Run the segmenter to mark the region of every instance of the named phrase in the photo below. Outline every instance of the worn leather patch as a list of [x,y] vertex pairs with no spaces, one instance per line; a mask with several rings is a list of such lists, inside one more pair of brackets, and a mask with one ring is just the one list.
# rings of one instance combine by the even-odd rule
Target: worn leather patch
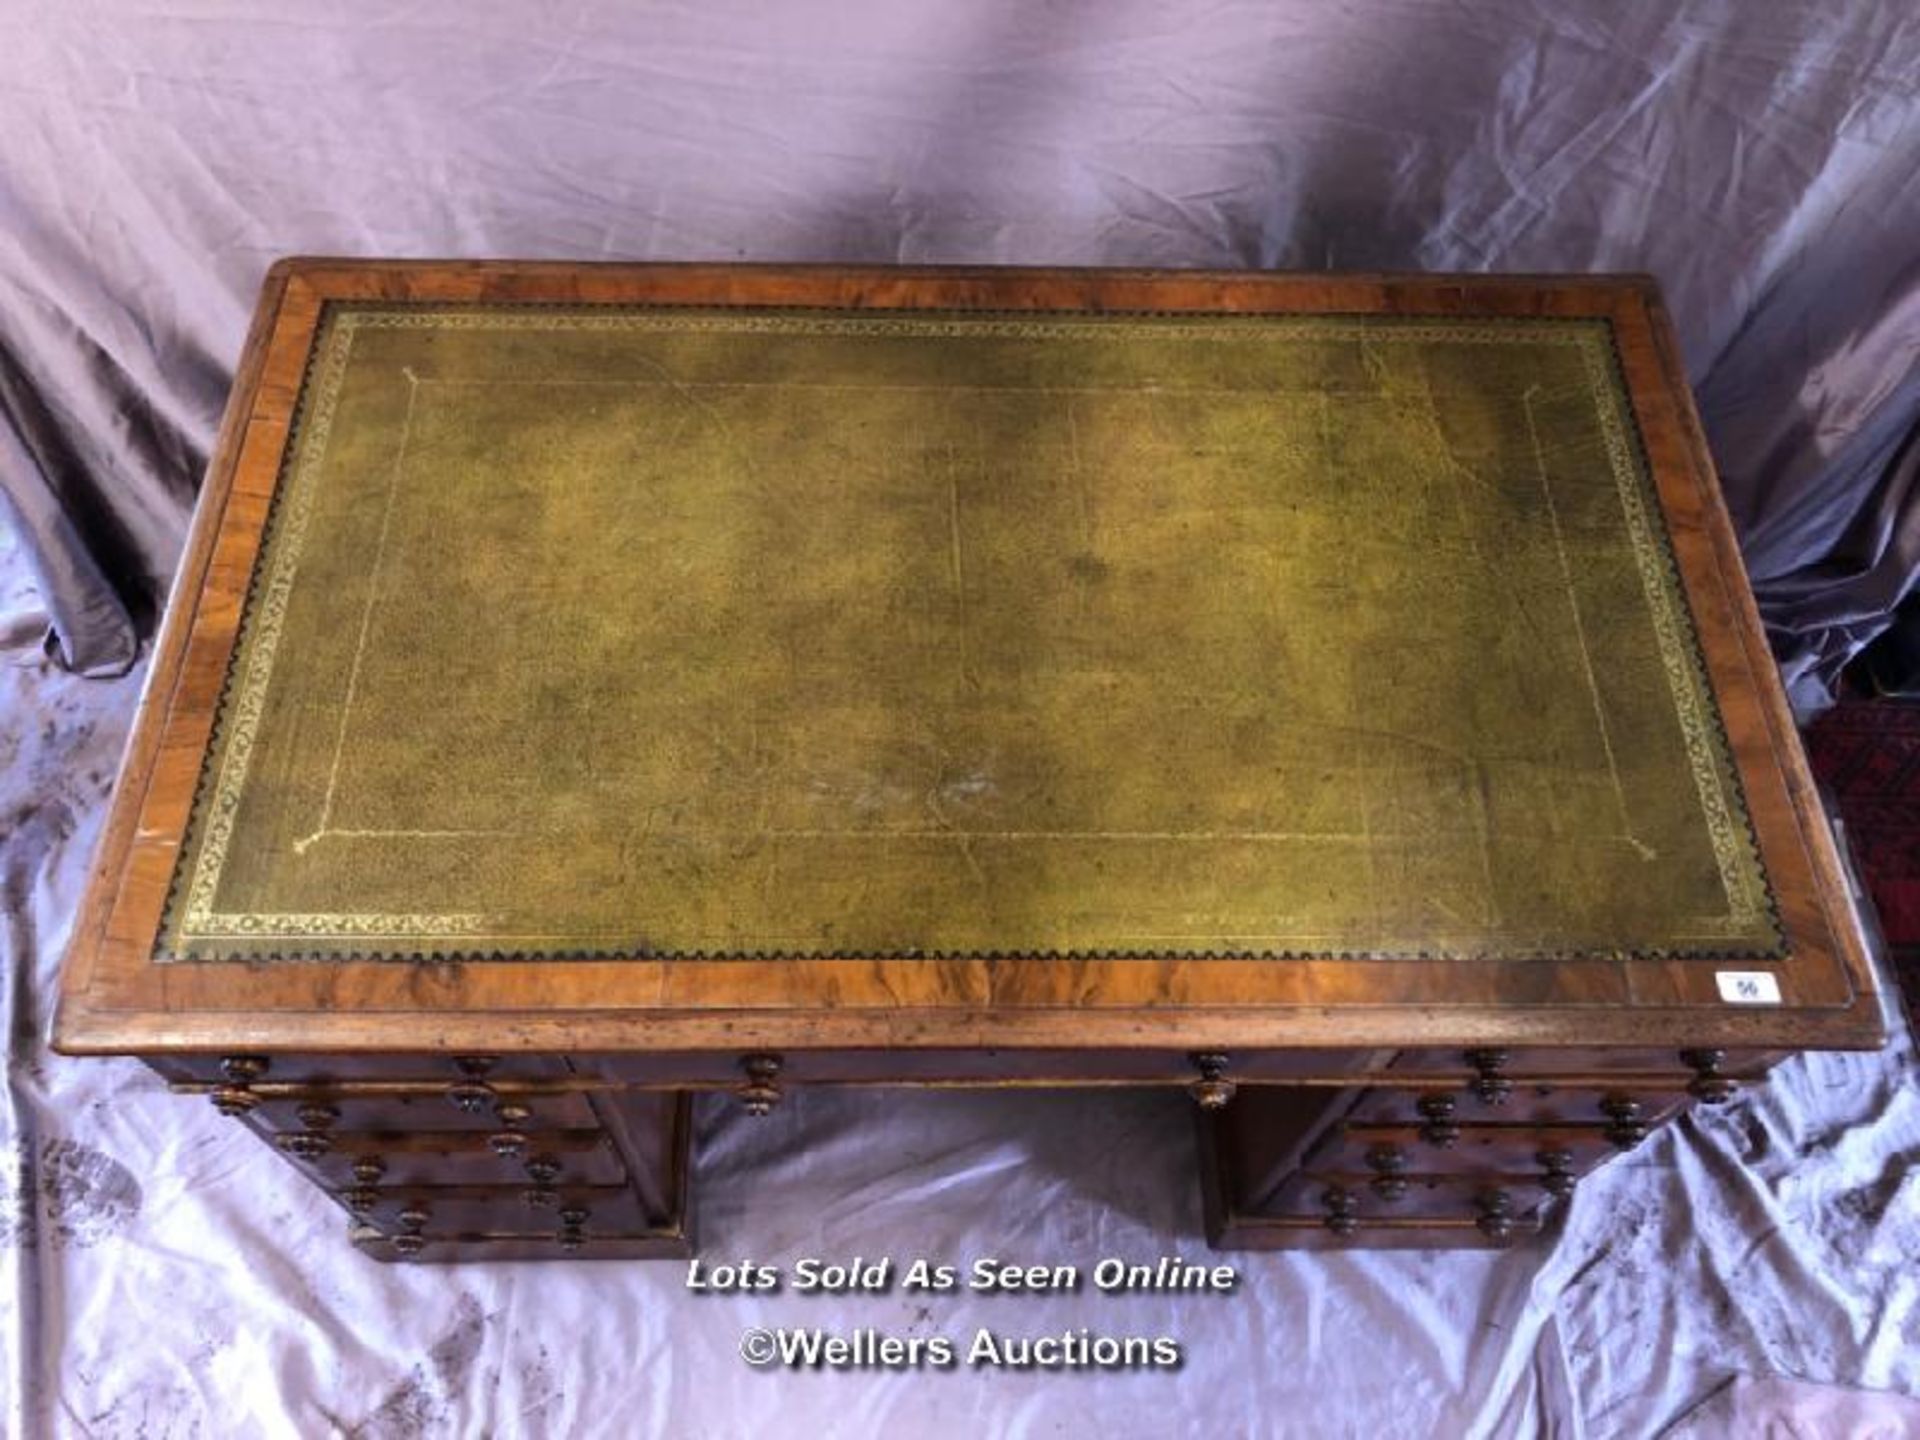
[[664,955],[1486,956],[1779,954],[1782,941],[1604,321],[806,312],[347,304],[330,307],[315,350],[160,942],[160,958]]

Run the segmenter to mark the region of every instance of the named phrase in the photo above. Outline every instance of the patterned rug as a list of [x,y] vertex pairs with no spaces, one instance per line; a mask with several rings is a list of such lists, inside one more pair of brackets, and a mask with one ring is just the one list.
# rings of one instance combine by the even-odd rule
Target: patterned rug
[[1920,704],[1882,699],[1845,700],[1821,716],[1808,730],[1805,737],[1812,769],[1837,800],[1853,852],[1872,897],[1893,956],[1910,1015],[1920,1011]]

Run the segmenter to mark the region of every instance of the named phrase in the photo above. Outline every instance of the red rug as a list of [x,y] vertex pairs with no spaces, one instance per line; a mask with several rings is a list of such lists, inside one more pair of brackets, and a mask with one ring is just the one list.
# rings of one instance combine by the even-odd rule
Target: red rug
[[1817,719],[1805,734],[1812,769],[1836,799],[1854,857],[1873,900],[1894,959],[1910,1013],[1920,1006],[1920,703],[1867,699],[1843,701]]

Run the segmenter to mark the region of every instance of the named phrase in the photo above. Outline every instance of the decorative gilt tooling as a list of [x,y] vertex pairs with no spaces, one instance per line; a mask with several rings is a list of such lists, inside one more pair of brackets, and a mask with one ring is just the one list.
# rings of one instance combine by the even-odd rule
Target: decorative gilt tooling
[[1784,946],[1604,321],[928,314],[333,304],[308,375],[160,942],[159,959],[657,956],[713,962],[755,956],[1407,957],[1782,956]]

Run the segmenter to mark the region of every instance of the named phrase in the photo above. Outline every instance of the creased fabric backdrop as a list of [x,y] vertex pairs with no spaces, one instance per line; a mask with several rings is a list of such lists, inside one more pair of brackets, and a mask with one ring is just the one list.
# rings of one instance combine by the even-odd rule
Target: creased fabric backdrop
[[[64,661],[90,674],[127,670],[171,570],[261,272],[281,253],[1537,270],[1650,270],[1667,289],[1752,569],[1801,700],[1816,702],[1839,659],[1879,626],[1920,565],[1915,421],[1920,409],[1920,10],[1907,3],[1266,3],[1173,6],[1156,0],[528,6],[207,0],[0,0],[0,477],[22,544],[0,546],[0,643],[32,640],[50,617]],[[1235,1297],[836,1303],[687,1296],[676,1266],[377,1268],[346,1252],[336,1211],[248,1138],[130,1064],[62,1062],[43,1052],[56,968],[139,679],[80,680],[22,644],[0,665],[0,862],[9,1078],[0,1115],[0,1336],[9,1434],[598,1434],[1617,1435],[1920,1430],[1910,1404],[1829,1389],[1920,1392],[1920,1114],[1910,1049],[1791,1065],[1771,1091],[1677,1127],[1584,1188],[1557,1243],[1507,1254],[1249,1257]],[[703,1111],[706,1251],[785,1264],[806,1253],[1073,1260],[1202,1253],[1184,1103],[1177,1096],[920,1096],[806,1095],[760,1126],[717,1104]],[[1175,1376],[759,1375],[733,1353],[749,1323],[970,1332],[975,1325],[1178,1335],[1189,1359]]]
[[1906,0],[1800,0],[1595,6],[1574,0],[1162,3],[1158,0],[884,0],[536,5],[228,0],[0,0],[0,478],[37,556],[66,658],[86,671],[125,668],[136,636],[114,592],[145,616],[170,575],[260,274],[281,253],[1552,271],[1649,270],[1665,285],[1762,602],[1801,702],[1817,703],[1841,659],[1878,628],[1920,569],[1920,367],[1920,10]]

